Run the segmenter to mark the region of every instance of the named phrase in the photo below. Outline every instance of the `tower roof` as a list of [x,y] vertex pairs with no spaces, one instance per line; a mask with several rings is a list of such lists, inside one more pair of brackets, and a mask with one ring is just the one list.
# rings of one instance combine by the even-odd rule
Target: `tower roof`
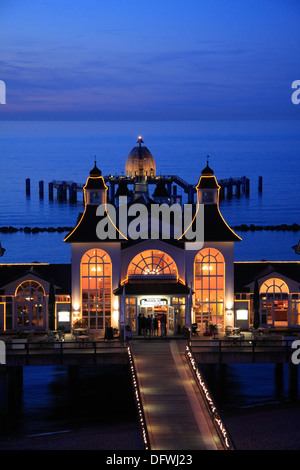
[[127,183],[122,178],[119,184],[116,193],[115,197],[126,196],[130,196],[130,192],[127,186]]
[[101,176],[102,174],[101,170],[98,169],[96,162],[96,161],[95,159],[95,164],[93,169],[89,172],[90,176],[95,177]]
[[165,186],[165,183],[161,180],[159,180],[156,185],[156,187],[153,193],[153,197],[160,197],[169,198],[169,194]]
[[220,187],[214,174],[214,172],[210,167],[208,161],[209,155],[207,158],[207,163],[206,167],[202,170],[200,178],[198,184],[197,183],[196,189],[219,189]]
[[88,178],[85,187],[84,185],[84,189],[98,190],[101,189],[108,189],[102,176],[102,172],[98,168],[95,160],[95,164],[94,167],[89,173],[90,176]]

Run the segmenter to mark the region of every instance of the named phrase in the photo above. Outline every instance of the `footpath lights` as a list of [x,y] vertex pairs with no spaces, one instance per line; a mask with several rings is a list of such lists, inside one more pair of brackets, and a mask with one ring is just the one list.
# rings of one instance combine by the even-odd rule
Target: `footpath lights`
[[195,361],[189,347],[186,345],[186,354],[189,360],[194,373],[201,391],[204,396],[206,400],[206,403],[211,413],[216,427],[219,433],[220,434],[226,450],[232,450],[233,448],[226,430],[224,425],[219,415],[216,407],[213,401],[202,377],[198,369]]
[[145,422],[143,413],[141,400],[140,398],[137,380],[131,350],[129,346],[128,345],[127,349],[131,374],[134,391],[135,399],[137,405],[139,421],[141,428],[142,432],[142,436],[144,444],[145,450],[149,450],[151,448],[150,447],[148,439],[147,430]]

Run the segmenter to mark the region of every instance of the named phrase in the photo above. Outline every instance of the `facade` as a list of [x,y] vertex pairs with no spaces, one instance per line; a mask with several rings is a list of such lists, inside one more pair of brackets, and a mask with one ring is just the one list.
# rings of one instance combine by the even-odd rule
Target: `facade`
[[[219,207],[219,186],[213,171],[208,164],[201,172],[195,192],[197,200],[192,206],[192,228],[200,206],[203,210],[203,244],[189,238],[183,229],[181,236],[165,238],[162,232],[163,217],[158,222],[158,236],[154,239],[149,236],[151,222],[147,229],[148,236],[134,239],[123,232],[120,213],[125,210],[127,215],[127,229],[134,220],[131,212],[137,204],[149,211],[154,205],[161,204],[171,205],[173,191],[166,188],[164,178],[157,177],[154,159],[139,137],[138,144],[130,153],[126,162],[126,177],[120,177],[117,190],[109,195],[109,181],[103,177],[96,164],[88,176],[84,191],[85,207],[77,225],[65,238],[64,242],[71,245],[72,263],[67,265],[34,263],[30,264],[0,265],[0,327],[2,331],[58,329],[61,325],[69,329],[79,320],[92,332],[103,335],[108,327],[119,329],[129,325],[133,333],[138,332],[138,317],[143,316],[157,318],[161,327],[166,321],[166,332],[171,335],[181,333],[193,323],[197,323],[199,331],[205,331],[211,323],[216,324],[219,331],[223,331],[228,324],[248,328],[253,324],[255,283],[259,289],[261,325],[284,328],[300,326],[300,262],[234,262],[234,244],[242,241],[223,219]],[[170,234],[174,233],[174,219],[169,219]],[[117,209],[115,213],[109,212],[109,207]],[[100,205],[106,209],[99,212]]]

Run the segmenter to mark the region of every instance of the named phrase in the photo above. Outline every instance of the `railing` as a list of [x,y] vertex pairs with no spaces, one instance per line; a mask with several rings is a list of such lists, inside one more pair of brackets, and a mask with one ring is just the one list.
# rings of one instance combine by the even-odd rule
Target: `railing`
[[141,428],[142,436],[143,441],[145,450],[150,450],[150,442],[148,433],[141,399],[136,372],[131,349],[129,345],[128,345],[127,349],[129,361],[130,370],[134,392],[135,400],[137,408],[139,423]]
[[209,340],[205,339],[193,339],[188,343],[195,353],[208,352],[212,352],[219,353],[220,358],[223,353],[234,352],[232,351],[244,353],[246,352],[251,353],[254,359],[256,353],[273,352],[280,353],[284,357],[286,362],[290,362],[292,352],[294,348],[292,345],[295,340],[287,339],[275,339],[270,336],[266,336],[254,339],[242,339],[237,336],[229,339],[213,339]]
[[219,436],[223,445],[225,450],[234,450],[234,445],[232,440],[222,420],[219,412],[216,406],[205,382],[201,375],[189,346],[186,346],[186,356],[191,369],[201,394],[203,398],[208,411],[211,418]]
[[37,341],[29,342],[31,341],[23,342],[6,342],[5,347],[7,355],[15,355],[20,354],[28,356],[40,354],[46,354],[50,352],[53,354],[60,354],[62,355],[70,353],[90,352],[96,355],[101,352],[107,351],[108,349],[116,351],[121,351],[125,352],[126,345],[118,341],[116,342],[112,340],[102,340],[98,341],[88,340],[82,341],[77,340],[73,341]]

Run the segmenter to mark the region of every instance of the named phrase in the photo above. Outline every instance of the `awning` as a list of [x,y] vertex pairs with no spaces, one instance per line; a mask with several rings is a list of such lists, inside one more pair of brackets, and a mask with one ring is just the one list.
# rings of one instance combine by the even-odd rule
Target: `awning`
[[[171,282],[173,281],[165,281],[156,279],[155,281],[151,280],[146,281],[129,281],[125,283],[125,294],[128,295],[189,295],[190,288],[185,284],[179,281]],[[123,284],[113,291],[115,295],[122,295],[123,291]]]

